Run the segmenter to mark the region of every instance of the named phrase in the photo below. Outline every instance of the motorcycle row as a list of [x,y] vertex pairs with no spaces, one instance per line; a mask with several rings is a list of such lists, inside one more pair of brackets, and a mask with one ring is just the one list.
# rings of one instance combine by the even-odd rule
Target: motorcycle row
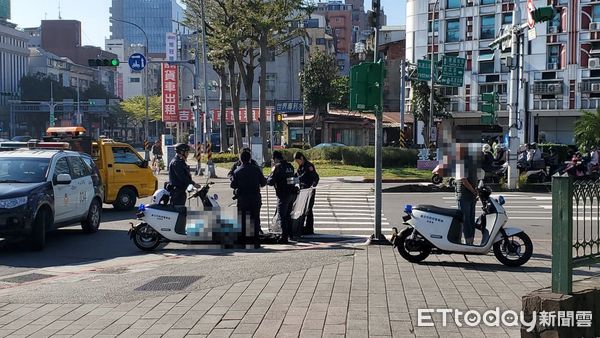
[[[524,176],[527,183],[542,183],[549,182],[552,176],[557,173],[561,175],[566,174],[576,179],[588,179],[597,180],[600,176],[600,149],[592,148],[591,151],[582,153],[578,151],[571,156],[571,160],[563,163],[559,161],[558,156],[551,147],[549,153],[545,154],[538,147],[536,143],[531,143],[520,147],[518,155],[517,166],[520,175]],[[496,154],[492,153],[491,145],[485,143],[482,148],[483,156],[482,168],[485,172],[484,183],[500,183],[507,180],[508,171],[507,150],[505,146],[499,144],[495,145]],[[439,172],[439,165],[432,172],[432,183],[437,184],[442,183],[443,179]],[[453,179],[449,178],[450,185],[453,185]]]

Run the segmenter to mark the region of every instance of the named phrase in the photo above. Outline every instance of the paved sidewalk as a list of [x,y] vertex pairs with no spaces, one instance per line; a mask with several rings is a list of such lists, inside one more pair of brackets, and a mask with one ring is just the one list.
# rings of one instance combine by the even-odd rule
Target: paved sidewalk
[[[493,256],[471,256],[468,263],[463,256],[432,256],[419,265],[406,262],[390,247],[356,247],[353,259],[334,264],[265,277],[188,293],[173,294],[166,297],[153,297],[140,301],[118,304],[12,304],[0,302],[0,336],[63,337],[139,337],[338,337],[409,337],[413,336],[476,337],[520,336],[519,327],[458,327],[450,321],[446,327],[441,326],[441,317],[433,317],[436,327],[417,327],[417,308],[454,308],[486,311],[493,308],[521,310],[521,297],[527,292],[550,285],[550,242],[534,242],[535,252],[531,261],[522,268],[506,268],[499,264]],[[590,269],[578,270],[579,278],[599,273],[598,268]]]

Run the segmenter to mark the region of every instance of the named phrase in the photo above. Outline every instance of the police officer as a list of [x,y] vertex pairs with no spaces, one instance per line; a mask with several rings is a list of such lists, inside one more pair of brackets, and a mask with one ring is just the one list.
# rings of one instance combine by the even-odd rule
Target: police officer
[[[232,180],[234,172],[236,171],[236,169],[242,165],[242,163],[241,159],[234,163],[231,169],[228,174],[228,178],[231,180]],[[243,148],[242,153],[247,152],[250,154],[251,154],[251,149],[249,148]],[[250,164],[257,166],[258,166],[258,164],[254,159],[250,159]]]
[[[299,179],[300,187],[302,189],[312,188],[316,187],[319,181],[319,176],[313,164],[306,159],[305,155],[301,152],[296,152],[294,156],[295,161],[298,165],[297,175]],[[305,225],[303,229],[303,234],[314,234],[314,218],[313,209],[316,189],[312,189],[311,196],[306,214],[306,218]]]
[[290,163],[284,160],[282,152],[274,151],[272,157],[275,164],[271,173],[267,179],[267,184],[275,187],[276,194],[278,199],[277,206],[277,213],[278,221],[281,225],[282,231],[282,235],[278,242],[281,244],[287,244],[290,236],[291,228],[291,214],[297,191],[293,183],[294,169]]
[[241,164],[234,172],[231,178],[231,188],[236,189],[238,213],[242,216],[242,223],[243,235],[247,227],[246,222],[248,215],[253,225],[253,240],[255,248],[259,248],[260,218],[260,209],[262,204],[261,199],[260,188],[265,186],[267,182],[260,167],[251,163],[251,153],[243,151],[240,155],[240,160]]
[[186,189],[190,184],[199,189],[201,186],[193,181],[191,176],[190,169],[186,162],[190,149],[189,145],[181,143],[175,145],[176,157],[169,163],[169,192],[171,196],[171,204],[176,206],[185,205],[187,196]]

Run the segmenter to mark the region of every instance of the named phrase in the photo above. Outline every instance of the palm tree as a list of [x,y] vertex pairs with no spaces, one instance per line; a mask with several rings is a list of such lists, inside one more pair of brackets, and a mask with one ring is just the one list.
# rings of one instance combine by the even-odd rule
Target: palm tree
[[594,112],[583,112],[583,115],[575,122],[575,126],[574,131],[575,140],[580,149],[588,148],[600,145],[600,107]]

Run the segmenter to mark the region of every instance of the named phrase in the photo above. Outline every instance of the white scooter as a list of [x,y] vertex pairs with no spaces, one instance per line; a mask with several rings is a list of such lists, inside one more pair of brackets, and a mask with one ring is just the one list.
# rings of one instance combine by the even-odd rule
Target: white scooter
[[478,245],[461,244],[461,228],[463,216],[460,210],[444,208],[428,205],[420,205],[413,207],[409,204],[404,208],[407,215],[403,216],[404,224],[409,226],[399,233],[397,228],[393,228],[392,242],[402,257],[411,262],[417,263],[425,259],[430,254],[450,254],[455,253],[464,254],[485,255],[493,249],[495,257],[506,266],[521,266],[529,260],[533,251],[533,245],[528,235],[518,228],[505,227],[508,219],[506,212],[502,205],[506,202],[502,196],[497,199],[490,197],[491,189],[480,182],[478,189],[478,196],[483,205],[483,214],[476,223],[476,227],[483,232],[482,244]]
[[136,218],[142,222],[135,226],[131,223],[129,235],[139,249],[146,251],[152,251],[162,244],[173,242],[188,244],[204,244],[220,242],[230,234],[234,234],[240,230],[234,215],[224,218],[219,209],[218,195],[208,196],[209,189],[213,182],[207,183],[202,188],[196,190],[191,186],[186,190],[193,195],[188,197],[188,201],[196,198],[201,201],[204,213],[193,217],[185,206],[174,206],[169,204],[169,196],[165,189],[158,189],[153,196],[153,203],[146,206],[141,204]]

